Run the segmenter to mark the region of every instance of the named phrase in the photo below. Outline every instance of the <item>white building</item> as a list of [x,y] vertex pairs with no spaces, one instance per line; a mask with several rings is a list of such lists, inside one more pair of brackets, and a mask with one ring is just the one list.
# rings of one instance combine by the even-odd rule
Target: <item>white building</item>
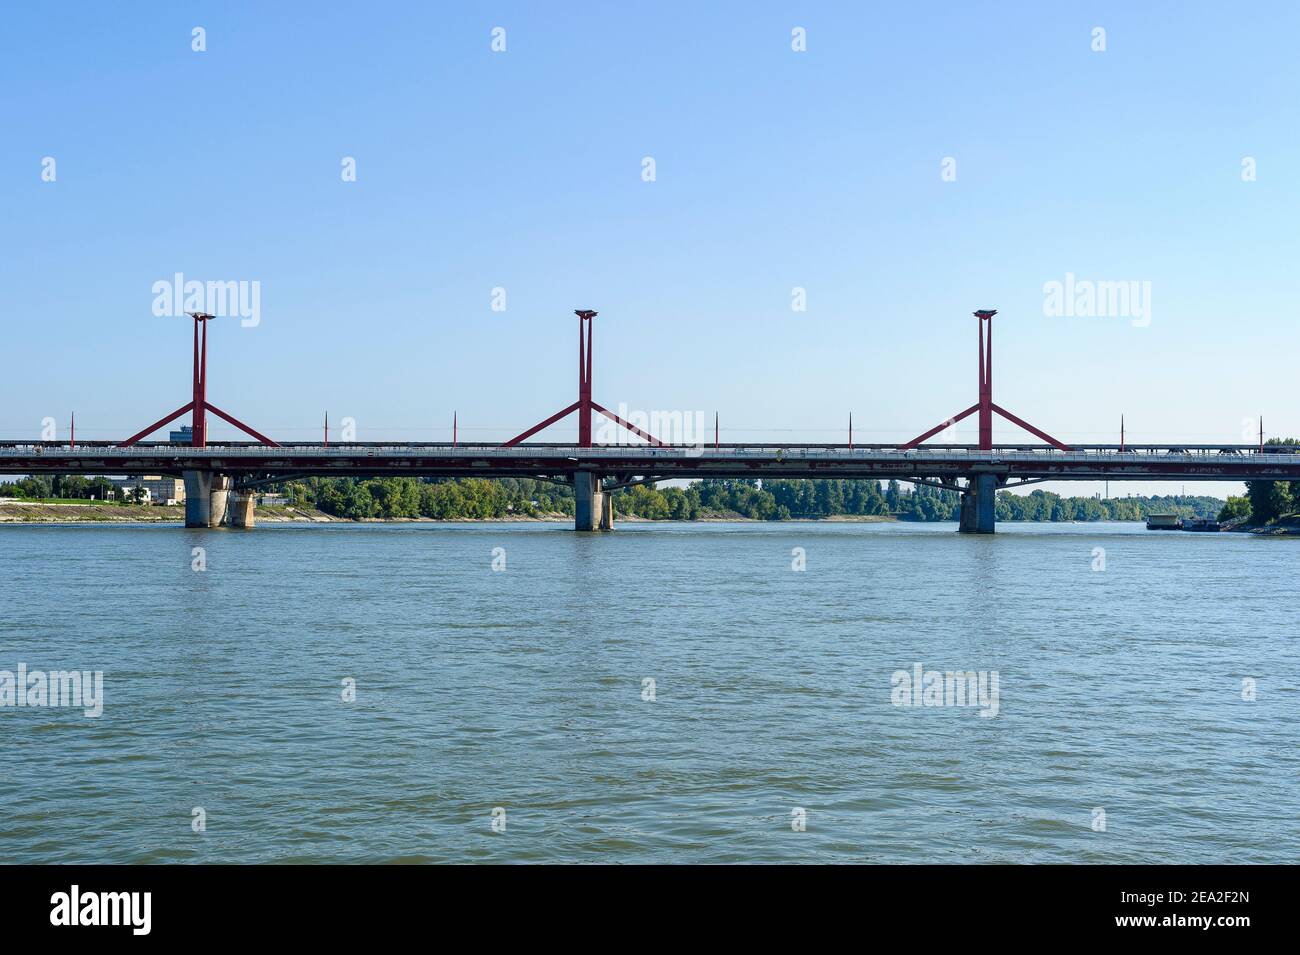
[[123,490],[128,499],[132,499],[136,488],[142,488],[144,492],[143,503],[173,505],[182,504],[186,498],[183,479],[154,475],[145,475],[110,479],[115,486]]

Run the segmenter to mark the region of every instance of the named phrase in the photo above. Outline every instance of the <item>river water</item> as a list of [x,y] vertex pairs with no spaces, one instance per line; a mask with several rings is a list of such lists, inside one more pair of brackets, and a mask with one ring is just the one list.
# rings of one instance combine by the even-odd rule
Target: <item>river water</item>
[[[67,707],[0,707],[0,862],[525,861],[648,862],[1295,862],[1300,845],[1300,645],[1293,611],[1300,541],[1231,534],[1151,533],[1136,525],[1001,525],[995,537],[958,536],[952,524],[621,524],[613,534],[580,535],[554,524],[266,525],[250,532],[153,526],[0,527],[0,669],[103,671],[102,716]],[[976,671],[988,692],[973,705],[897,705],[916,666],[925,671]]]

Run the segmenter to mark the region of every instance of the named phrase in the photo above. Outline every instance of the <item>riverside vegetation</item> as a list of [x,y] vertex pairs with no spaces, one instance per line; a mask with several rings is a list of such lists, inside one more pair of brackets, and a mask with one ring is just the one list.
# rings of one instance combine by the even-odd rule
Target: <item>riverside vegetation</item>
[[[747,519],[756,520],[809,520],[833,518],[921,521],[956,521],[960,494],[923,485],[908,488],[896,481],[854,480],[708,480],[679,486],[638,486],[614,492],[614,507],[618,516],[652,520]],[[573,494],[568,486],[527,479],[425,479],[393,477],[368,479],[310,478],[269,488],[287,497],[290,507],[352,520],[383,519],[483,520],[573,515]],[[1065,497],[1039,489],[1028,494],[998,493],[996,518],[1000,521],[1143,521],[1150,513],[1176,513],[1186,517],[1214,517],[1248,499],[1199,496]],[[131,497],[106,479],[75,476],[35,476],[0,485],[0,496],[45,502],[131,504]]]

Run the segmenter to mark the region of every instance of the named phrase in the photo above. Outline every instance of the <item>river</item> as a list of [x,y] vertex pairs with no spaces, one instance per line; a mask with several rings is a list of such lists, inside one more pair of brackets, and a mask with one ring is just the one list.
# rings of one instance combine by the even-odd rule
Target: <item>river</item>
[[[1154,533],[1128,524],[1001,525],[995,537],[958,536],[953,524],[829,523],[621,524],[613,534],[581,535],[557,524],[272,525],[247,532],[155,526],[7,526],[0,529],[0,671],[102,671],[102,715],[74,707],[0,707],[5,769],[0,776],[0,862],[526,861],[645,862],[1040,862],[1131,863],[1294,862],[1300,845],[1300,647],[1293,615],[1300,541],[1233,534]],[[986,695],[932,706],[905,688],[917,670],[978,674]]]

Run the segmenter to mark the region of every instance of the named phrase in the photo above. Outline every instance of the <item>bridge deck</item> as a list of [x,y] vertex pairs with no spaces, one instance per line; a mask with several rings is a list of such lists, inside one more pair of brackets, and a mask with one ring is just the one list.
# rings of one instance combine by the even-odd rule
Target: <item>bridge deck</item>
[[648,447],[641,445],[581,447],[559,444],[486,445],[400,444],[286,445],[278,448],[237,442],[198,448],[165,444],[142,444],[124,448],[108,445],[0,442],[0,473],[179,474],[185,470],[214,470],[246,478],[277,476],[481,476],[564,477],[583,470],[610,476],[652,476],[659,479],[718,477],[927,478],[947,479],[989,472],[1010,480],[1185,480],[1238,481],[1252,479],[1300,480],[1300,454],[1274,446],[1261,453],[1256,446],[1153,446],[1121,451],[1115,446],[1096,446],[1062,451],[1051,448],[1016,446],[983,451],[965,446],[941,446],[907,450],[887,446],[801,445],[770,446],[746,445]]

